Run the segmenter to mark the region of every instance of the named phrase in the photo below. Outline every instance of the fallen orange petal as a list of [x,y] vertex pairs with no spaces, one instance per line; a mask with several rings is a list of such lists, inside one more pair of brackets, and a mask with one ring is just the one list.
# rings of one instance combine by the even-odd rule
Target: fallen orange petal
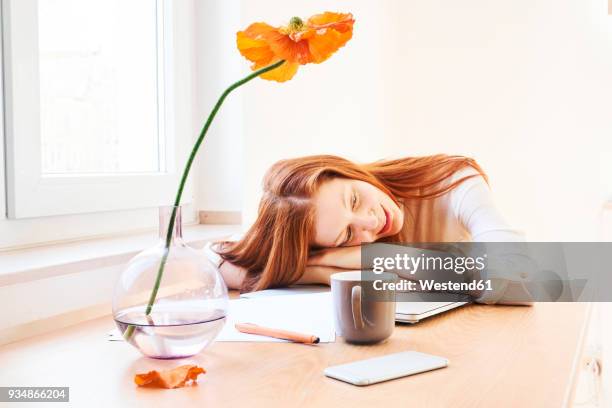
[[198,375],[202,374],[206,372],[203,368],[195,365],[183,365],[170,370],[159,372],[155,370],[142,374],[136,374],[133,381],[139,386],[153,388],[166,388],[170,389],[175,388],[184,387],[186,382],[190,380],[196,382]]

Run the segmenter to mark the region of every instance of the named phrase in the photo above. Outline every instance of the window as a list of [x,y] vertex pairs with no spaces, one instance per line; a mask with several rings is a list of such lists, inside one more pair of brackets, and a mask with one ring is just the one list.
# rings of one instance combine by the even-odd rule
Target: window
[[155,2],[150,0],[132,0],[128,2],[116,0],[38,0],[38,52],[40,103],[41,171],[43,175],[74,174],[156,173],[164,170],[164,132],[158,125],[158,118],[164,114],[158,111],[158,99],[163,99],[163,93],[156,91],[163,88],[163,77],[157,68],[157,19]]
[[[2,4],[3,21],[5,130],[6,150],[7,214],[12,219],[153,207],[170,203],[174,195],[193,132],[177,131],[174,113],[181,109],[181,102],[175,98],[175,66],[183,62],[174,50],[175,39],[181,27],[173,23],[174,2],[166,0],[4,0]],[[188,202],[191,195],[189,188],[182,202]],[[182,85],[189,86],[189,78],[181,78]]]

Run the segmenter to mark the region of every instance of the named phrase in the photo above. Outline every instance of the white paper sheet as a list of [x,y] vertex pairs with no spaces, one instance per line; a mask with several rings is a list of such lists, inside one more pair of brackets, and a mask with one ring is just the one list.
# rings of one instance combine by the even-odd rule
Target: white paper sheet
[[284,342],[285,340],[276,339],[268,337],[241,333],[234,328],[235,323],[251,323],[272,328],[288,330],[318,336],[322,343],[335,341],[335,334],[331,296],[329,291],[324,293],[284,295],[231,300],[226,324],[217,338],[217,341],[275,342]]
[[292,286],[285,288],[268,289],[260,291],[250,292],[241,294],[239,298],[247,298],[251,299],[255,298],[271,296],[291,295],[306,294],[317,293],[330,292],[330,287],[322,285],[292,285]]

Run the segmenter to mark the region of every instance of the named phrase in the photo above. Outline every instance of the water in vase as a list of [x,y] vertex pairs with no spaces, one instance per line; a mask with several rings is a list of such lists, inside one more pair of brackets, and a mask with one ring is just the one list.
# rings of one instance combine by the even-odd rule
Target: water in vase
[[[225,311],[217,309],[199,311],[162,308],[154,308],[150,315],[146,317],[143,307],[129,309],[116,315],[115,320],[120,332],[125,338],[127,330],[131,332],[128,341],[145,355],[152,358],[169,359],[193,356],[201,351],[211,343],[224,326],[226,319]],[[129,326],[135,327],[130,331]]]

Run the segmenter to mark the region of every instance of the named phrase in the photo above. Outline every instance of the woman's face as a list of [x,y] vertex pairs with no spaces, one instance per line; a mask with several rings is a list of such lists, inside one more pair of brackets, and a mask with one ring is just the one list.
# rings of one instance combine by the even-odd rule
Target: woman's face
[[404,219],[403,212],[389,196],[372,184],[358,180],[339,178],[334,178],[322,184],[313,198],[315,209],[315,245],[321,247],[351,246],[369,242],[373,242],[381,238],[396,234],[401,230]]

